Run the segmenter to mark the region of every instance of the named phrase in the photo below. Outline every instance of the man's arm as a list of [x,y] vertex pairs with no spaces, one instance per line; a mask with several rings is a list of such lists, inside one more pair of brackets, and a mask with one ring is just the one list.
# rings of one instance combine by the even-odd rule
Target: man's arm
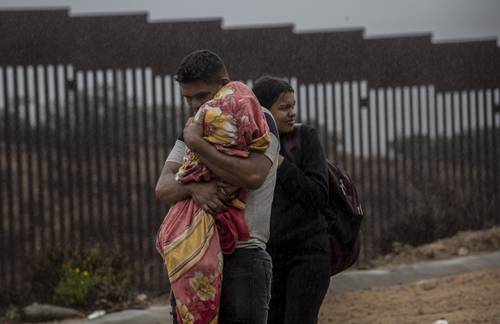
[[265,155],[261,153],[252,152],[247,159],[228,155],[218,151],[214,146],[202,138],[203,130],[203,126],[189,119],[184,129],[184,142],[214,174],[224,181],[232,185],[252,190],[259,188],[264,182],[269,171],[272,165],[272,161]]
[[160,201],[169,204],[173,204],[179,201],[190,197],[191,195],[188,186],[183,185],[179,183],[175,180],[175,175],[179,168],[180,168],[180,164],[173,162],[167,161],[164,165],[161,172],[160,176],[157,182],[155,190],[156,198]]
[[202,183],[179,184],[175,179],[175,175],[181,165],[175,162],[167,161],[164,165],[156,186],[155,191],[157,199],[160,201],[171,205],[177,202],[191,197],[197,205],[206,211],[213,214],[226,210],[228,207],[223,203],[226,199],[225,195],[220,191],[218,189],[215,181]]
[[204,139],[200,138],[194,142],[187,145],[193,151],[197,153],[201,161],[217,176],[224,181],[230,184],[247,189],[254,190],[258,188],[263,184],[273,163],[262,153],[251,153],[248,158],[242,158],[228,155],[220,152],[212,145],[207,142]]

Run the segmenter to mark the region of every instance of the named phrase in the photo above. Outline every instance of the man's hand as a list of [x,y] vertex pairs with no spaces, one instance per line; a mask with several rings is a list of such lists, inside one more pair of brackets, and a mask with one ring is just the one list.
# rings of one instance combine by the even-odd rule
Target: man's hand
[[196,145],[200,140],[204,140],[203,137],[203,127],[202,122],[204,119],[204,110],[198,112],[198,114],[194,117],[189,118],[184,128],[183,133],[185,143],[191,150],[195,151]]
[[219,190],[217,185],[215,181],[210,181],[212,182],[191,183],[187,185],[191,194],[191,196],[195,203],[201,208],[207,212],[212,215],[216,215],[216,214],[224,211],[228,208],[225,204],[227,197],[223,193],[223,191]]

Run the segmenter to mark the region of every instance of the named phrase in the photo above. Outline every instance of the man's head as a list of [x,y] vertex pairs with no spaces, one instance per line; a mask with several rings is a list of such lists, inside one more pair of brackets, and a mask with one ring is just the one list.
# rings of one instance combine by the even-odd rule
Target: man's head
[[187,55],[182,61],[175,76],[176,81],[180,83],[181,93],[188,103],[191,108],[196,111],[206,102],[213,98],[213,97],[222,86],[229,82],[227,71],[223,61],[218,55],[208,50],[197,50]]

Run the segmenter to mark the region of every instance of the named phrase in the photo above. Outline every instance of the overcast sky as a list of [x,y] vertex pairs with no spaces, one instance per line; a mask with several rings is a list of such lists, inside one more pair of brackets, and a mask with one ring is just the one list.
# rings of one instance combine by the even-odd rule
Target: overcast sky
[[175,20],[205,18],[222,18],[224,28],[254,25],[293,23],[298,31],[364,27],[367,37],[391,34],[408,34],[432,32],[435,41],[441,41],[480,38],[496,38],[500,40],[500,0],[305,0],[252,0],[248,1],[234,0],[174,0],[80,0],[76,1],[62,0],[0,0],[0,8],[39,7],[69,7],[72,15],[94,13],[149,12],[149,20]]

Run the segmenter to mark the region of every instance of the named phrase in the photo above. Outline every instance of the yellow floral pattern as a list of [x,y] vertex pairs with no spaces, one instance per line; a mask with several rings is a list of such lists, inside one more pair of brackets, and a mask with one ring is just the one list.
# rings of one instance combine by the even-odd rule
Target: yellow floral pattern
[[207,106],[202,109],[206,111],[204,118],[205,125],[210,125],[208,133],[204,138],[211,143],[214,144],[235,145],[237,137],[237,131],[238,131],[233,118],[230,114],[221,112],[220,108],[215,107],[211,107],[207,105]]
[[189,311],[186,305],[182,304],[176,307],[178,307],[179,313],[180,316],[183,324],[194,324],[194,317]]
[[210,282],[208,278],[201,272],[195,272],[193,277],[189,281],[190,285],[197,295],[200,300],[205,301],[210,300],[214,300],[216,294],[216,290],[214,286]]
[[226,87],[222,87],[214,96],[214,99],[219,99],[225,96],[230,95],[235,93],[234,89],[233,89],[230,87],[224,86]]

